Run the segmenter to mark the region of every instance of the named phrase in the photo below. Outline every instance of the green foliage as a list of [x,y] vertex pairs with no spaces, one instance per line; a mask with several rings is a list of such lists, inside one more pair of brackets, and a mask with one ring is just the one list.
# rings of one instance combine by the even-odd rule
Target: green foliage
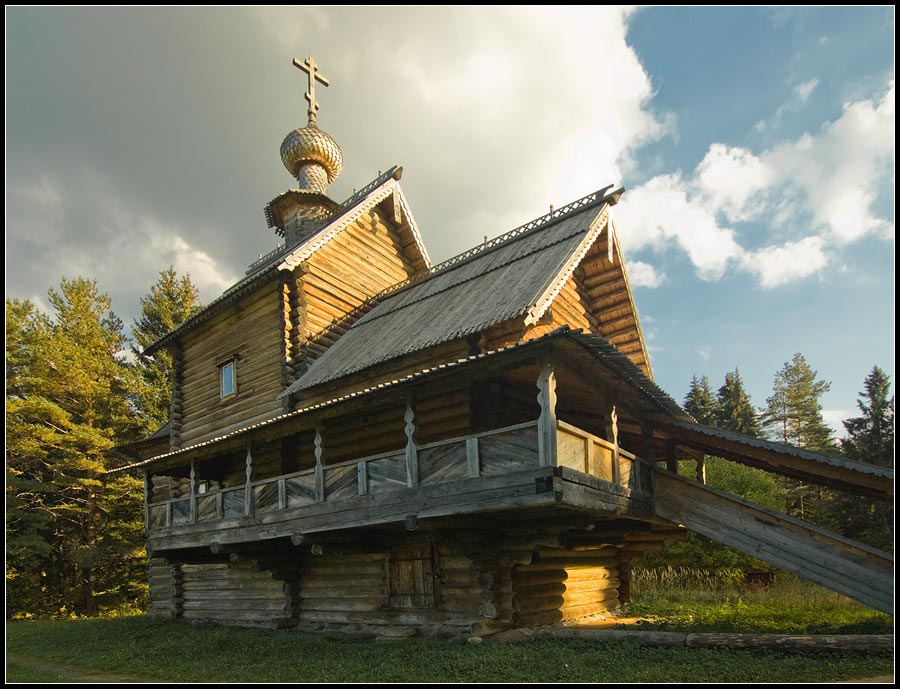
[[[763,422],[772,439],[812,451],[835,453],[837,449],[831,430],[823,420],[820,397],[830,389],[830,383],[817,379],[818,373],[809,366],[802,354],[797,353],[774,377],[773,394],[767,400],[767,407],[763,415]],[[788,514],[838,532],[841,516],[833,508],[835,493],[816,485],[789,479],[783,479]]]
[[864,381],[864,390],[859,392],[860,398],[856,402],[863,416],[847,419],[843,423],[848,436],[840,441],[843,452],[848,459],[893,468],[894,462],[894,396],[890,394],[890,377],[876,365]]
[[712,426],[717,426],[718,408],[717,402],[713,395],[708,378],[704,376],[699,380],[695,374],[692,379],[690,388],[684,400],[684,409],[701,424]]
[[767,589],[751,589],[745,586],[741,572],[734,570],[711,571],[693,567],[667,567],[635,573],[632,583],[634,599],[630,613],[651,618],[642,627],[674,631],[791,634],[893,634],[892,616],[871,609],[850,599],[779,570],[772,586]]
[[[890,394],[890,378],[876,365],[864,381],[864,388],[857,403],[862,415],[843,421],[848,436],[840,441],[842,450],[847,459],[893,468],[894,460],[894,397]],[[843,494],[835,497],[834,509],[842,516],[841,534],[887,551],[893,551],[893,505],[875,501],[859,496]]]
[[351,638],[333,638],[295,631],[234,628],[140,617],[120,619],[14,623],[7,628],[7,650],[9,657],[41,658],[45,664],[64,663],[93,673],[127,674],[139,681],[278,683],[321,682],[388,682],[399,683],[450,682],[482,683],[487,682],[628,682],[655,683],[686,682],[791,682],[832,681],[892,673],[891,650],[859,652],[784,652],[688,648],[656,648],[633,640],[609,643],[577,639],[541,639],[512,643],[467,644],[459,641],[423,639],[379,643]]
[[802,354],[796,353],[790,362],[785,363],[782,369],[775,374],[772,397],[767,398],[767,406],[762,421],[773,439],[812,451],[827,452],[836,450],[830,427],[825,424],[822,414],[821,396],[830,390],[830,383],[817,379],[818,373],[809,366]]
[[125,476],[103,481],[108,452],[117,442],[136,438],[142,427],[132,408],[136,371],[121,357],[126,344],[121,322],[110,310],[110,301],[90,279],[62,279],[59,291],[49,290],[49,299],[54,311],[52,319],[40,314],[29,301],[7,300],[7,363],[11,373],[7,381],[7,612],[9,616],[95,614],[104,606],[139,599],[145,589],[140,518],[142,487],[136,478]]
[[718,427],[756,437],[760,436],[760,427],[757,414],[744,387],[737,367],[733,373],[726,373],[724,384],[719,389],[717,395],[717,404],[715,413]]
[[198,291],[187,274],[180,278],[171,266],[160,273],[159,280],[150,288],[150,293],[141,299],[141,316],[135,320],[131,328],[133,337],[138,346],[133,348],[142,382],[137,401],[137,407],[146,420],[146,430],[150,433],[168,420],[171,393],[172,357],[166,350],[155,353],[152,358],[142,356],[141,351],[155,342],[186,320],[200,306]]

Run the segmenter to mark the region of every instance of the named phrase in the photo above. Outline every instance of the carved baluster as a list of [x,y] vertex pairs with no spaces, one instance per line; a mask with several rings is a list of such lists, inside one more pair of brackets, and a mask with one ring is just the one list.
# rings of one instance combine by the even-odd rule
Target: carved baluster
[[538,424],[538,439],[539,461],[542,466],[557,466],[557,457],[556,428],[557,424],[556,413],[556,379],[552,360],[548,356],[543,359],[537,383],[539,391],[537,399],[541,409]]
[[190,467],[190,503],[190,520],[192,523],[196,523],[198,518],[197,511],[197,497],[196,493],[197,489],[196,472],[196,460],[192,460]]
[[150,526],[150,509],[149,505],[151,501],[152,487],[150,472],[144,472],[144,520],[145,530],[149,530]]
[[252,483],[253,463],[251,449],[248,445],[246,458],[245,462],[246,466],[245,471],[246,478],[245,483],[245,515],[252,516],[253,512],[253,496]]
[[611,410],[607,423],[607,440],[613,445],[612,456],[612,468],[612,479],[615,484],[621,484],[622,480],[620,469],[617,418],[617,412],[614,405]]
[[406,402],[406,408],[404,416],[405,426],[404,430],[407,437],[406,454],[407,484],[410,488],[417,486],[419,481],[418,474],[418,468],[417,451],[415,435],[416,433],[414,404],[412,395],[408,395]]
[[314,454],[316,462],[315,467],[315,484],[316,500],[322,503],[325,499],[324,473],[325,447],[324,449],[323,426],[317,426],[315,430],[314,447]]

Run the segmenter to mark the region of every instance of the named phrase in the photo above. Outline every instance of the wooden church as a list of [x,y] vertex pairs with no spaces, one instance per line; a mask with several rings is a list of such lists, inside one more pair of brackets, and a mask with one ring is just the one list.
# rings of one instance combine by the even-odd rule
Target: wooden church
[[[432,264],[400,182],[401,168],[392,168],[339,204],[326,194],[342,167],[342,149],[316,123],[315,83],[328,84],[311,58],[293,63],[308,74],[309,122],[283,139],[280,158],[298,186],[275,197],[265,208],[266,219],[285,244],[251,264],[241,281],[146,350],[146,356],[167,349],[175,358],[170,422],[152,437],[124,448],[136,461],[116,471],[142,471],[145,477],[145,510],[152,613],[194,620],[389,635],[481,635],[508,628],[561,622],[617,609],[630,598],[630,566],[643,552],[692,529],[880,609],[892,611],[893,557],[703,485],[703,455],[715,455],[799,479],[892,501],[893,472],[699,425],[655,383],[612,216],[623,189],[601,189],[438,265]],[[697,482],[676,476],[677,464],[696,461]]]

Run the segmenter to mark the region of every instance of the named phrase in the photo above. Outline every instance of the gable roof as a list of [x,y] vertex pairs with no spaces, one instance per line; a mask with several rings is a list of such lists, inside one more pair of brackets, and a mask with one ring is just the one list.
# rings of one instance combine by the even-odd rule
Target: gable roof
[[346,199],[337,209],[334,216],[316,232],[290,247],[283,245],[263,256],[252,264],[245,277],[160,339],[145,348],[143,355],[151,355],[163,347],[221,312],[240,298],[272,280],[282,270],[290,270],[309,258],[314,252],[356,221],[361,215],[390,197],[406,219],[415,248],[426,271],[432,264],[399,183],[402,172],[402,167],[394,166]]
[[282,393],[282,397],[344,376],[394,358],[481,331],[493,325],[524,315],[528,324],[538,320],[607,224],[608,207],[617,202],[622,189],[607,194],[607,187],[432,268],[429,275],[397,286],[383,294],[380,302],[310,366],[309,370]]

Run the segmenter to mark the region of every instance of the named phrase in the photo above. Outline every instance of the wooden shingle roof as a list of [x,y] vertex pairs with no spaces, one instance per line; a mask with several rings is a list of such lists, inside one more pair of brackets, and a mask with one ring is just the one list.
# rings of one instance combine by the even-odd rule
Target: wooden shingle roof
[[590,239],[599,231],[596,220],[617,199],[622,190],[607,194],[608,187],[457,257],[433,267],[425,278],[386,294],[380,302],[310,366],[309,370],[281,394],[286,396],[410,353],[481,331],[493,325],[534,312],[549,304],[548,297],[569,266],[588,249]]

